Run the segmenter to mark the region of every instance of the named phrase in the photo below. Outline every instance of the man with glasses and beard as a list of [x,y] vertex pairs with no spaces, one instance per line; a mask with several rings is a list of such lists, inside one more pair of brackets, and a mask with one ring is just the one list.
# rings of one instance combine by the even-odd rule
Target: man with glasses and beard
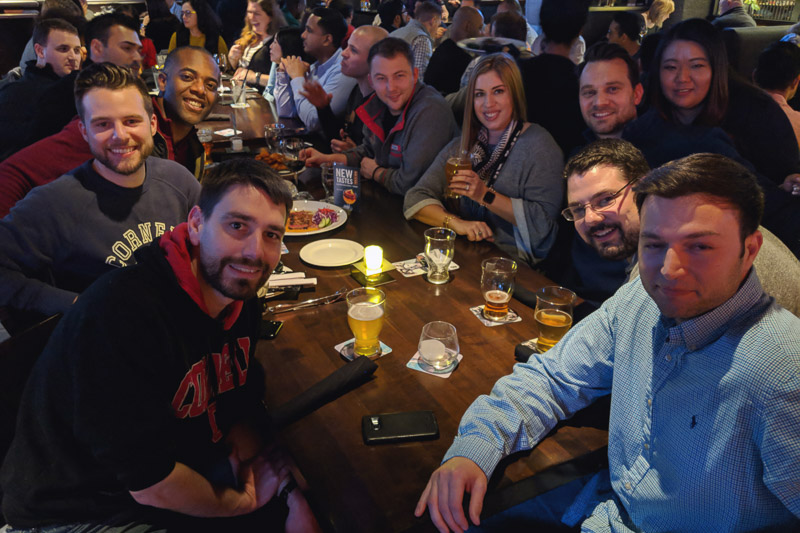
[[23,311],[31,311],[47,315],[66,311],[81,292],[102,274],[114,268],[135,263],[133,252],[183,221],[199,197],[200,186],[192,174],[178,163],[149,156],[153,151],[157,120],[144,82],[126,68],[107,63],[95,63],[84,69],[76,80],[75,97],[80,120],[80,132],[88,145],[93,158],[53,182],[36,188],[15,206],[11,213],[0,221],[0,305]]
[[[638,276],[637,249],[639,243],[640,221],[632,187],[650,171],[643,154],[628,142],[617,139],[603,139],[590,144],[568,160],[564,172],[567,184],[568,207],[561,213],[567,221],[572,222],[580,239],[573,239],[571,251],[571,268],[562,270],[574,277],[570,280],[560,280],[581,294],[588,293],[592,299],[604,300],[609,297],[627,280]],[[800,263],[778,238],[763,227],[758,227],[765,241],[754,263],[765,291],[776,299],[781,306],[800,316],[800,290],[796,282],[800,277]]]
[[[138,531],[280,531],[313,533],[320,530],[293,478],[284,452],[269,443],[267,414],[264,407],[264,371],[255,356],[262,309],[255,295],[279,261],[286,220],[292,201],[287,186],[262,162],[239,158],[209,170],[198,203],[188,214],[189,219],[138,251],[136,265],[101,276],[65,314],[34,368],[21,403],[16,435],[0,474],[3,491],[3,514],[15,530],[92,531],[107,533]],[[111,146],[110,160],[115,161],[129,153]],[[126,169],[132,169],[139,154],[135,154]]]

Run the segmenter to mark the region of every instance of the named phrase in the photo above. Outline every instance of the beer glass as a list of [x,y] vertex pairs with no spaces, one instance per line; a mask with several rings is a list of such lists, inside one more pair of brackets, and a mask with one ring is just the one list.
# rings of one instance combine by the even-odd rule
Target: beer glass
[[383,326],[385,313],[385,293],[377,288],[356,288],[346,295],[348,310],[348,324],[355,337],[354,352],[356,356],[377,357],[381,352],[379,334]]
[[[455,155],[448,158],[445,169],[448,187],[452,181],[456,173],[460,170],[472,170],[472,164],[468,151],[463,150],[457,155]],[[458,198],[461,196],[447,188],[445,195],[446,198]]]
[[454,256],[455,232],[449,229],[440,227],[436,227],[425,230],[425,247],[424,252],[427,265],[427,279],[430,283],[437,284],[445,284],[449,279],[449,265]]
[[537,302],[534,316],[539,332],[537,347],[541,353],[551,348],[565,335],[572,325],[573,315],[573,307],[576,296],[571,290],[557,286],[546,286],[537,291]]
[[459,347],[456,328],[447,322],[435,321],[427,324],[423,327],[418,347],[421,361],[433,371],[437,373],[449,371],[457,361]]
[[212,163],[211,153],[213,146],[213,130],[210,128],[202,128],[197,131],[197,135],[198,139],[202,144],[204,149],[204,161],[206,167]]
[[498,322],[504,320],[508,314],[508,304],[513,294],[515,277],[517,270],[517,263],[509,258],[496,257],[487,259],[482,262],[481,288],[485,302],[483,316],[488,320]]

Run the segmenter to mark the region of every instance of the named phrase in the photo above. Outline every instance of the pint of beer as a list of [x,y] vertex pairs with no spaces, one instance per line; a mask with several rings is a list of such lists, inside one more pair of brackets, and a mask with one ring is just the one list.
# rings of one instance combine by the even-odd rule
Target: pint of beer
[[[445,169],[448,187],[459,170],[472,170],[472,163],[468,153],[466,151],[462,151],[459,155],[452,156],[447,160]],[[445,197],[450,198],[458,198],[460,195],[452,191],[448,188],[445,194]]]
[[514,281],[517,269],[516,261],[506,258],[496,257],[482,261],[481,287],[485,302],[483,313],[484,318],[491,321],[503,321],[508,314],[508,304],[514,291]]
[[355,338],[354,351],[355,355],[360,356],[375,357],[381,354],[379,335],[384,323],[385,311],[385,294],[381,290],[374,288],[359,288],[349,292],[346,297],[348,308],[348,324]]
[[554,286],[548,286],[537,291],[537,303],[534,316],[539,332],[537,347],[540,352],[545,352],[554,346],[568,331],[572,325],[573,315],[573,307],[576,296],[573,292],[566,288]]

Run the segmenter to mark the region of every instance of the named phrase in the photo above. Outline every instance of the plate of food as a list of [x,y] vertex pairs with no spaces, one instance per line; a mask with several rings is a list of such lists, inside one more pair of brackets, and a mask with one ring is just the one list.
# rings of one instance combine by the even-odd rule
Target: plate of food
[[363,258],[364,254],[364,247],[357,242],[343,239],[324,239],[307,244],[300,250],[299,255],[301,259],[312,266],[325,267],[337,267],[349,265]]
[[[287,175],[291,175],[295,172],[290,168],[291,162],[287,162],[287,158],[283,154],[270,152],[265,148],[261,148],[260,152],[256,155],[256,159],[266,163],[279,174],[283,176]],[[298,175],[302,173],[306,170],[303,163],[297,170]]]
[[286,235],[312,235],[330,231],[343,225],[347,218],[347,214],[345,210],[335,205],[323,202],[307,200],[295,200],[288,218]]
[[520,57],[530,57],[530,53],[525,42],[518,40],[508,38],[492,37],[476,37],[462,40],[458,42],[458,46],[473,54],[483,55],[492,53],[503,52],[509,53],[514,48]]

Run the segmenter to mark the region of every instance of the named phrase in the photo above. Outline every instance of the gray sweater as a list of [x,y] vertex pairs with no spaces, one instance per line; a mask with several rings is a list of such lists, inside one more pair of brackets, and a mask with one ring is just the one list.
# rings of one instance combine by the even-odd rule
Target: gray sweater
[[[800,262],[781,240],[764,227],[758,227],[763,236],[763,244],[754,262],[754,266],[765,292],[774,298],[779,305],[800,318]],[[635,261],[628,280],[632,280],[639,276],[638,261]]]
[[[495,244],[510,255],[532,264],[544,258],[555,241],[557,226],[556,218],[560,211],[564,190],[564,181],[561,175],[564,163],[561,151],[549,133],[544,128],[532,123],[519,137],[493,186],[497,192],[511,198],[515,221],[514,225],[470,199],[460,198],[460,217],[469,220],[483,220],[490,226],[495,234]],[[456,138],[447,145],[415,186],[406,193],[404,204],[404,216],[409,220],[426,205],[439,205],[443,207],[443,200],[447,185],[445,169],[447,159],[458,151],[461,138]]]
[[135,188],[120,187],[103,178],[92,169],[91,160],[53,182],[35,188],[0,221],[0,306],[36,311],[49,315],[65,311],[79,294],[98,277],[111,269],[135,263],[133,252],[175,226],[187,220],[188,212],[199,200],[200,184],[188,170],[177,162],[151,157],[146,160],[146,179],[142,186]]

